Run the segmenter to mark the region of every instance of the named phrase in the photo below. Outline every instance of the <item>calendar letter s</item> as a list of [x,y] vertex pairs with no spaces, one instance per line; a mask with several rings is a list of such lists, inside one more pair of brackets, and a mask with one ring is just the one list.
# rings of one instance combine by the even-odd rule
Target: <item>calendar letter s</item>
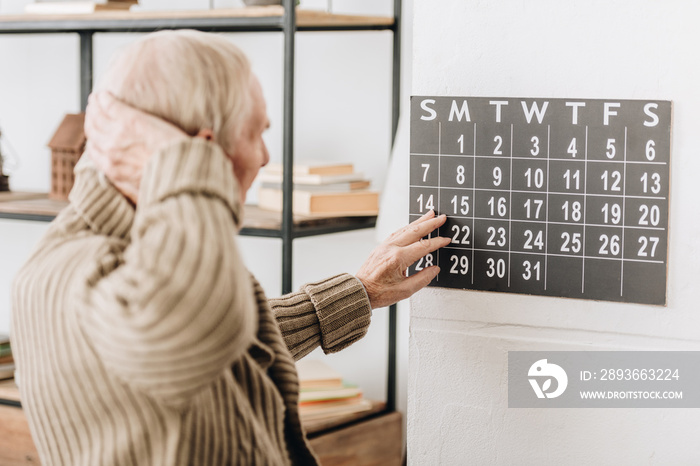
[[659,117],[654,113],[652,113],[651,109],[657,109],[659,104],[653,103],[649,103],[644,106],[644,112],[647,116],[651,118],[651,121],[644,120],[644,126],[651,127],[657,126],[659,122]]
[[428,121],[434,120],[437,116],[436,111],[432,108],[427,105],[430,104],[434,104],[437,102],[433,99],[426,99],[421,102],[421,108],[429,114],[425,115],[421,115],[421,120]]

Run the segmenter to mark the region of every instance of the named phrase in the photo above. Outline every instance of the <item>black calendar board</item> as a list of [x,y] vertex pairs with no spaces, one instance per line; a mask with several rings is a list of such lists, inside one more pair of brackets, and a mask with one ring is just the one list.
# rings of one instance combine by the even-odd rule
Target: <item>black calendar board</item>
[[429,265],[439,265],[441,270],[431,286],[666,305],[671,113],[670,101],[638,100],[556,99],[416,96],[411,98],[410,187],[410,220],[414,220],[432,209],[449,217],[437,234],[453,239],[448,246],[420,259],[408,271],[414,273]]

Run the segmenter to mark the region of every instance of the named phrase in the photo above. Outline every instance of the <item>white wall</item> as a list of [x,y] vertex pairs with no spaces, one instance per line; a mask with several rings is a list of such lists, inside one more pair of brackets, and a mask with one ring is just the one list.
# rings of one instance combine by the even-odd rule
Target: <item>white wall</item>
[[[352,160],[360,171],[371,177],[376,188],[383,186],[390,149],[392,37],[390,31],[351,33],[300,33],[297,37],[297,51],[295,143],[296,157],[323,158],[331,160]],[[79,43],[76,35],[0,35],[0,127],[19,155],[20,167],[11,174],[12,190],[48,191],[50,152],[45,146],[64,114],[79,111]],[[369,230],[299,240],[295,242],[294,286],[341,272],[355,273],[376,243],[375,231]],[[281,160],[282,112],[283,39],[280,33],[226,35],[247,52],[263,85],[272,125],[266,140],[273,160]],[[375,310],[369,334],[362,342],[327,360],[350,380],[363,386],[368,397],[385,399],[387,326],[386,310]],[[10,329],[10,281],[48,225],[41,223],[0,220],[0,333]],[[241,246],[247,264],[271,296],[278,296],[281,286],[281,242],[273,239],[241,238]],[[134,34],[96,34],[94,40],[96,80],[102,74],[113,51],[139,36]],[[392,16],[392,0],[334,0],[334,12]],[[0,0],[0,14],[21,12],[28,0]],[[302,8],[326,8],[326,0],[303,0]],[[240,6],[240,0],[216,0],[218,6]],[[158,0],[141,0],[143,6],[158,6]]]
[[432,288],[412,298],[409,358],[409,460],[411,464],[514,464],[561,465],[598,464],[621,465],[656,464],[690,465],[700,463],[700,451],[696,437],[700,424],[700,410],[622,409],[507,409],[507,352],[513,350],[700,349],[700,221],[698,214],[700,159],[697,155],[700,99],[700,67],[698,57],[700,9],[695,2],[642,0],[540,1],[503,0],[498,2],[447,0],[440,2],[418,0],[414,2],[413,95],[428,95],[661,99],[674,101],[668,273],[668,307],[661,307],[480,292],[469,292]]

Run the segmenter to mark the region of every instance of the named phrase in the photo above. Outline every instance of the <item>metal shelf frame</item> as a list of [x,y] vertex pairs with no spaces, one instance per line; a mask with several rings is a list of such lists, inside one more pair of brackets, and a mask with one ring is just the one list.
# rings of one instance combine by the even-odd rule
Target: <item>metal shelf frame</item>
[[[114,19],[99,18],[13,21],[0,22],[0,34],[27,34],[78,33],[80,46],[80,105],[84,110],[93,85],[93,34],[107,32],[151,32],[163,29],[179,29],[188,28],[211,32],[280,32],[284,33],[283,122],[283,200],[282,223],[280,231],[245,227],[240,233],[245,236],[254,236],[282,239],[282,294],[289,293],[292,289],[293,239],[373,227],[376,223],[373,219],[363,224],[346,227],[310,227],[295,229],[293,224],[292,201],[294,153],[293,149],[294,131],[295,36],[297,32],[332,31],[365,31],[388,30],[393,31],[392,72],[392,145],[396,134],[400,110],[401,26],[402,0],[394,0],[394,21],[391,25],[375,24],[349,25],[297,26],[295,0],[283,0],[284,16],[256,17],[156,18]],[[394,411],[396,407],[396,335],[397,327],[396,305],[389,307],[388,362],[387,387],[387,411]],[[51,221],[55,216],[3,213],[0,218],[37,221]]]

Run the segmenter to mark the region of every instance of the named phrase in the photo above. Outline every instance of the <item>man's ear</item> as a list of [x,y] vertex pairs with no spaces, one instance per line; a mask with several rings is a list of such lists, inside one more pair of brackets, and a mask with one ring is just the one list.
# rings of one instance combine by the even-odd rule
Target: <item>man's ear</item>
[[213,141],[214,139],[214,134],[212,130],[210,129],[201,129],[196,135],[195,137],[199,137],[205,139],[209,141]]

